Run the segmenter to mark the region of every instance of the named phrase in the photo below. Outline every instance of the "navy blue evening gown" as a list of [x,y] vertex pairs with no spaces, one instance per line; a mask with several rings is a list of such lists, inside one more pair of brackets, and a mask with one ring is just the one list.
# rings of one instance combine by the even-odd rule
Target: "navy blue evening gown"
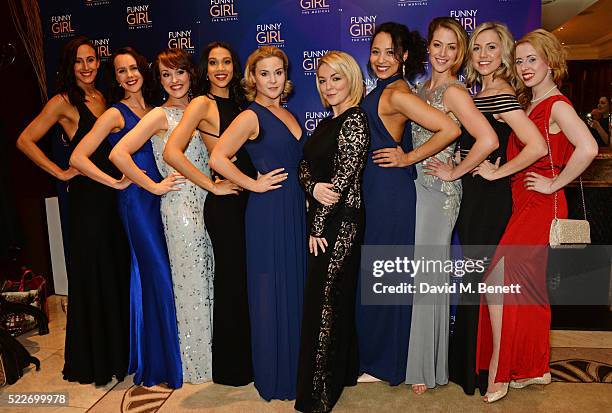
[[[382,91],[390,84],[401,78],[398,74],[387,79],[379,79],[376,88],[365,97],[361,106],[367,115],[371,136],[370,150],[364,172],[362,185],[365,214],[365,232],[363,245],[414,245],[415,227],[416,195],[415,183],[416,173],[414,166],[399,168],[384,168],[375,164],[372,159],[372,152],[379,149],[398,146],[385,127],[378,114],[378,106]],[[357,294],[356,319],[361,371],[394,385],[401,383],[405,380],[411,317],[411,305],[361,305],[361,287],[363,274],[361,274]],[[405,153],[412,150],[411,124],[407,122],[402,137],[401,146]]]
[[255,102],[248,107],[258,116],[259,134],[257,138],[247,142],[245,146],[257,171],[263,175],[282,166],[289,175],[280,188],[263,193],[251,193],[248,200],[245,219],[247,262],[247,283],[251,331],[253,365],[255,386],[264,399],[295,399],[304,285],[306,275],[307,249],[305,206],[305,194],[298,181],[298,169],[302,154],[302,142],[294,137],[285,124],[268,109]]

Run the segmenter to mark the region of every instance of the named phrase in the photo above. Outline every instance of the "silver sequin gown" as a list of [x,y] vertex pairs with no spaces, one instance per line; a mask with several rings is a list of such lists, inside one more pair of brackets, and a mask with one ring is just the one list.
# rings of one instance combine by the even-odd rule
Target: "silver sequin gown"
[[[429,388],[448,383],[449,300],[448,294],[439,293],[431,294],[419,294],[419,283],[426,283],[431,285],[442,286],[449,283],[450,274],[446,272],[419,273],[414,279],[416,289],[413,304],[406,377],[406,384],[424,384]],[[450,247],[452,231],[458,215],[461,198],[461,181],[444,182],[438,178],[424,173],[422,162],[416,165],[418,177],[415,182],[417,195],[415,234],[415,257],[428,259],[445,261],[450,259]],[[444,84],[432,90],[426,90],[421,86],[417,92],[419,97],[435,108],[445,113],[459,125],[458,121],[443,104],[443,93],[452,85],[464,87],[463,83],[456,81]],[[413,122],[412,132],[413,145],[415,149],[429,140],[434,133]],[[449,157],[454,156],[455,142],[434,156],[445,163]]]
[[[168,248],[172,277],[183,372],[183,381],[191,383],[201,383],[212,379],[212,353],[213,297],[214,260],[211,242],[204,223],[204,204],[208,192],[187,180],[181,191],[172,191],[162,196],[160,209]],[[162,155],[166,142],[183,115],[183,110],[175,108],[161,108],[165,112],[168,123],[168,131],[161,136],[153,135],[152,141],[156,164],[163,178],[176,171],[164,161]],[[196,130],[184,154],[197,168],[210,177],[209,158],[207,150]]]

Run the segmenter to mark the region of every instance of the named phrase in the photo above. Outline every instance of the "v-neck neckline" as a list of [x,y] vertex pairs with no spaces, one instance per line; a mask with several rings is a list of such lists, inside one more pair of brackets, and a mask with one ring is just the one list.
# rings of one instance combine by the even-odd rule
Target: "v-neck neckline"
[[142,118],[137,115],[128,105],[123,102],[120,102],[118,103],[124,105],[131,114],[140,121]]
[[281,123],[290,134],[295,142],[299,143],[301,140],[303,135],[303,131],[299,130],[302,132],[299,137],[296,137],[288,126],[276,115],[268,108],[258,102],[254,101],[254,103],[261,107],[270,113],[277,121]]

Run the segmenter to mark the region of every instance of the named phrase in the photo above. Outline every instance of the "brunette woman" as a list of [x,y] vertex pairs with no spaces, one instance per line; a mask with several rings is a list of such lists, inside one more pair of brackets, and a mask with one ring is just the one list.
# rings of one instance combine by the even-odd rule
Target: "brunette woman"
[[[180,120],[189,101],[192,79],[195,84],[195,68],[187,52],[182,49],[165,49],[158,55],[154,65],[155,73],[165,93],[165,101],[163,105],[146,114],[137,125],[120,140],[111,152],[110,159],[136,184],[154,194],[162,194],[160,207],[170,261],[183,369],[183,381],[195,384],[212,380],[212,355],[211,351],[212,333],[214,261],[211,242],[205,227],[203,209],[208,192],[188,181],[177,191],[166,192],[164,184],[153,181],[135,164],[132,155],[150,139],[152,144],[157,167],[162,176],[177,175],[176,171],[163,161],[162,154],[168,138]],[[184,152],[191,162],[204,172],[210,174],[208,167],[208,153],[197,131]]]
[[[134,374],[134,383],[150,386],[164,383],[174,389],[182,386],[182,372],[169,260],[160,212],[160,197],[136,185],[130,185],[119,194],[119,210],[130,244],[132,260],[130,303],[131,319],[129,372]],[[108,143],[113,146],[138,123],[141,118],[151,110],[150,102],[153,84],[146,60],[131,47],[116,49],[110,61],[108,76],[110,101],[114,104],[98,120],[71,155],[71,164],[77,167],[82,173],[99,182],[112,187],[118,186],[118,181],[96,166],[90,159],[97,148]],[[179,177],[171,175],[163,180],[156,166],[151,144],[149,140],[133,156],[136,163],[153,181],[162,183],[160,194],[175,189]]]
[[[234,185],[212,170],[208,173],[208,165],[197,168],[184,152],[193,138],[194,130],[198,132],[210,154],[221,135],[239,113],[244,102],[244,93],[240,84],[242,76],[237,55],[229,45],[221,42],[213,42],[203,50],[199,70],[199,89],[202,94],[188,104],[179,123],[172,132],[164,149],[164,160],[191,181],[208,192],[204,209],[204,220],[211,239],[214,252],[214,301],[212,351],[212,378],[215,383],[236,386],[243,386],[253,381],[249,317],[247,296],[244,218],[249,191],[236,191]],[[255,177],[256,173],[246,149],[240,148],[232,161],[242,172],[251,177]]]
[[98,167],[114,177],[115,186],[111,188],[81,175],[73,166],[63,171],[40,150],[36,144],[54,124],[58,123],[69,138],[71,150],[83,139],[106,108],[105,99],[94,85],[100,61],[96,50],[87,38],[77,37],[67,43],[63,49],[59,72],[59,93],[49,100],[42,111],[21,134],[17,142],[18,148],[43,169],[58,179],[69,182],[69,203],[68,306],[64,355],[65,362],[63,371],[64,379],[87,384],[106,385],[114,376],[120,381],[127,375],[129,324],[129,249],[116,206],[116,189],[125,188],[129,181],[119,180],[117,171],[108,160],[110,145],[103,145],[91,156]]

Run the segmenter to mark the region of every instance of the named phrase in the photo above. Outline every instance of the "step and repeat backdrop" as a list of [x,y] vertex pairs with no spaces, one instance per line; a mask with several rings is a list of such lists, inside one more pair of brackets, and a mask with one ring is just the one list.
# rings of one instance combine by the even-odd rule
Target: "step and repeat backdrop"
[[[374,87],[376,81],[367,76],[366,66],[369,55],[369,43],[377,25],[389,21],[400,22],[426,36],[428,24],[436,16],[450,16],[460,21],[469,34],[479,23],[493,20],[505,23],[517,38],[541,25],[541,0],[147,0],[63,0],[40,2],[45,44],[45,58],[49,85],[55,85],[55,79],[61,48],[66,41],[77,35],[84,35],[92,39],[105,65],[115,49],[124,46],[132,46],[152,61],[157,53],[167,47],[180,47],[193,54],[195,63],[199,61],[201,51],[210,41],[223,40],[237,49],[242,64],[253,50],[264,45],[273,45],[283,49],[290,59],[289,77],[294,82],[294,91],[286,103],[289,110],[298,118],[307,134],[311,133],[319,121],[330,114],[322,106],[315,88],[315,72],[319,58],[329,50],[343,50],[352,55],[361,65],[368,90]],[[53,156],[58,163],[66,168],[69,148],[65,139],[53,139]],[[57,183],[62,215],[66,214],[66,189],[64,184]],[[68,219],[62,219],[64,226]],[[54,94],[52,86],[49,94]]]
[[197,64],[201,49],[213,40],[224,40],[236,48],[243,64],[254,49],[263,45],[273,45],[283,49],[290,58],[290,78],[294,83],[294,93],[288,99],[287,106],[298,118],[307,132],[312,131],[319,120],[327,115],[316,92],[314,76],[318,60],[327,50],[338,49],[351,53],[363,68],[368,90],[374,86],[375,81],[369,78],[365,69],[369,53],[369,42],[377,24],[389,21],[400,22],[426,36],[428,23],[436,16],[451,16],[460,21],[469,33],[481,22],[493,20],[505,23],[517,38],[541,25],[541,0],[150,0],[146,1],[114,0],[64,0],[40,2],[45,40],[45,55],[49,85],[54,85],[61,46],[72,36],[85,35],[92,39],[105,62],[115,49],[124,46],[133,46],[150,60],[164,47],[181,47],[192,53]]

